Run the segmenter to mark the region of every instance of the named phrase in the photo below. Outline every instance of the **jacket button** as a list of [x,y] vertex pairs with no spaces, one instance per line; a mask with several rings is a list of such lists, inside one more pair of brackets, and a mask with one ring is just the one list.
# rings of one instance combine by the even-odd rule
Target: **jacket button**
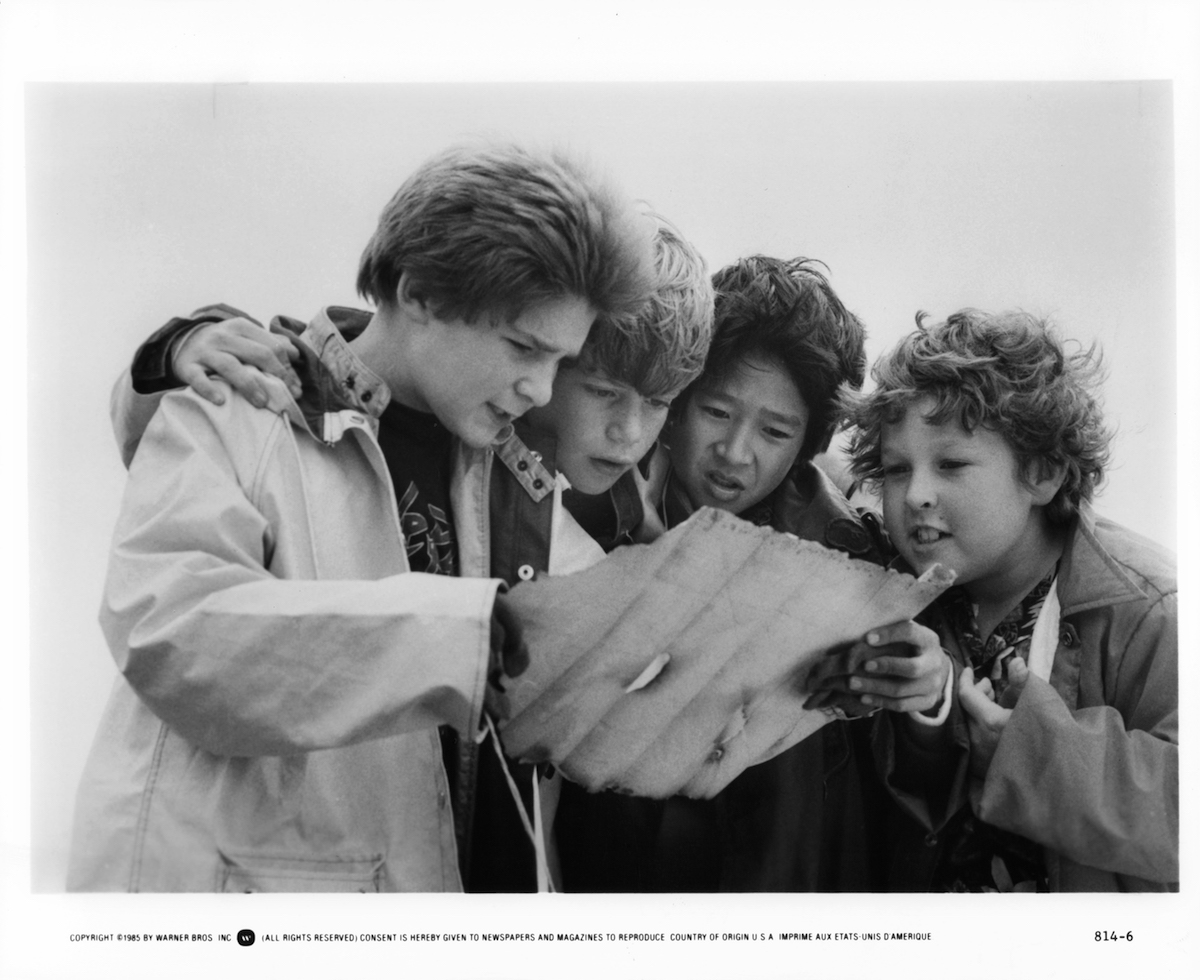
[[539,490],[543,488],[545,482],[539,478],[533,481],[534,488]]
[[935,847],[939,841],[938,836],[934,833],[930,833],[925,836],[924,841],[925,846],[930,847]]
[[527,461],[521,459],[517,464],[517,469],[523,472],[527,470],[529,465]]
[[529,581],[534,578],[535,572],[532,566],[528,564],[524,564],[519,567],[517,571],[518,578],[523,581]]

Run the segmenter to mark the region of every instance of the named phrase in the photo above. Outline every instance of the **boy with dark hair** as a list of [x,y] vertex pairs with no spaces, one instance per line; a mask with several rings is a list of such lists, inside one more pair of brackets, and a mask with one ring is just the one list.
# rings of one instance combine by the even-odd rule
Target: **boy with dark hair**
[[[677,403],[668,437],[671,468],[664,482],[661,508],[670,511],[668,523],[673,526],[698,505],[730,510],[756,523],[771,524],[773,513],[769,505],[757,507],[778,490],[787,495],[803,487],[809,498],[831,499],[856,527],[858,523],[811,461],[828,447],[837,422],[838,395],[843,385],[859,389],[865,374],[864,330],[860,321],[844,307],[816,262],[805,259],[779,260],[757,255],[724,268],[714,276],[717,328],[705,373],[690,386]],[[761,420],[736,410],[760,403],[768,410]],[[731,398],[734,391],[760,392],[753,405]],[[865,535],[850,534],[861,541],[866,552]],[[782,479],[791,470],[792,481]]]
[[[994,315],[965,309],[936,325],[919,327],[873,368],[877,389],[850,407],[853,468],[881,489],[885,526],[905,562],[918,573],[936,561],[958,573],[957,583],[926,614],[961,671],[957,687],[966,724],[948,725],[940,746],[951,820],[909,819],[893,860],[892,888],[906,890],[1175,890],[1178,886],[1178,762],[1177,597],[1173,556],[1156,545],[1091,513],[1090,502],[1106,465],[1110,440],[1096,397],[1100,363],[1093,350],[1069,352],[1047,324],[1019,311]],[[959,792],[969,747],[970,802]]]
[[210,400],[185,391],[149,398],[118,390],[134,416],[158,408],[137,448],[115,536],[101,621],[123,677],[115,687],[84,775],[77,814],[69,887],[82,890],[442,890],[462,887],[438,725],[449,726],[469,740],[477,732],[489,675],[521,670],[520,642],[491,578],[484,512],[492,446],[527,409],[546,403],[559,361],[577,356],[596,317],[618,323],[642,304],[651,285],[647,236],[635,214],[571,163],[508,147],[446,153],[421,166],[389,204],[363,260],[359,283],[380,305],[364,324],[335,307],[320,313],[296,342],[298,400],[278,378],[261,381],[263,411],[208,380]]

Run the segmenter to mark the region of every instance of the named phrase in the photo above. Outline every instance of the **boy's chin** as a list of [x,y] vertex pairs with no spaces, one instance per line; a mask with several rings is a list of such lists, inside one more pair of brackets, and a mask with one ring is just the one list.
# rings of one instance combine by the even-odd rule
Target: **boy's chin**
[[908,566],[918,575],[924,572],[934,562],[926,556],[922,556],[914,555],[910,550],[903,548],[898,548],[901,557]]
[[914,573],[918,577],[926,572],[931,568],[938,565],[945,567],[943,563],[926,555],[918,556],[905,553],[901,551],[902,556]]
[[632,466],[609,462],[604,462],[590,455],[567,452],[560,452],[556,463],[574,491],[589,496],[597,496],[609,492],[619,480],[632,470]]
[[563,472],[573,491],[588,496],[598,496],[609,492],[616,483],[619,477],[610,480],[585,477],[579,480],[574,479],[569,471],[564,470]]

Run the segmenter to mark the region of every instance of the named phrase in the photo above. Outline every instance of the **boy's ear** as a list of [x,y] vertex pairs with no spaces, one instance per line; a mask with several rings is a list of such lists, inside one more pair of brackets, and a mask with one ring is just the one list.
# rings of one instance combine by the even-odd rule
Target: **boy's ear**
[[426,323],[434,316],[425,298],[418,293],[414,283],[407,271],[403,271],[401,275],[397,287],[397,307],[410,321],[418,323]]
[[1053,500],[1066,478],[1067,468],[1065,462],[1057,462],[1044,459],[1039,459],[1032,462],[1029,466],[1025,481],[1032,492],[1034,505],[1046,506]]

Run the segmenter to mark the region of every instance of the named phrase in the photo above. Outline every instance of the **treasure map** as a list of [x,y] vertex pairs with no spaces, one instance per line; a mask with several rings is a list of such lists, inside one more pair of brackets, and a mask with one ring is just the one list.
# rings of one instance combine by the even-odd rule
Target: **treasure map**
[[804,681],[810,669],[832,648],[859,639],[872,628],[912,618],[953,581],[953,574],[936,566],[917,579],[706,507],[652,544],[623,547],[586,571],[519,584],[508,593],[529,649],[530,665],[519,677],[504,680],[510,715],[499,731],[507,753],[519,759],[551,762],[572,780],[593,791],[612,789],[647,797],[712,797],[748,766],[766,761],[819,729],[835,716],[829,709],[805,709]]

